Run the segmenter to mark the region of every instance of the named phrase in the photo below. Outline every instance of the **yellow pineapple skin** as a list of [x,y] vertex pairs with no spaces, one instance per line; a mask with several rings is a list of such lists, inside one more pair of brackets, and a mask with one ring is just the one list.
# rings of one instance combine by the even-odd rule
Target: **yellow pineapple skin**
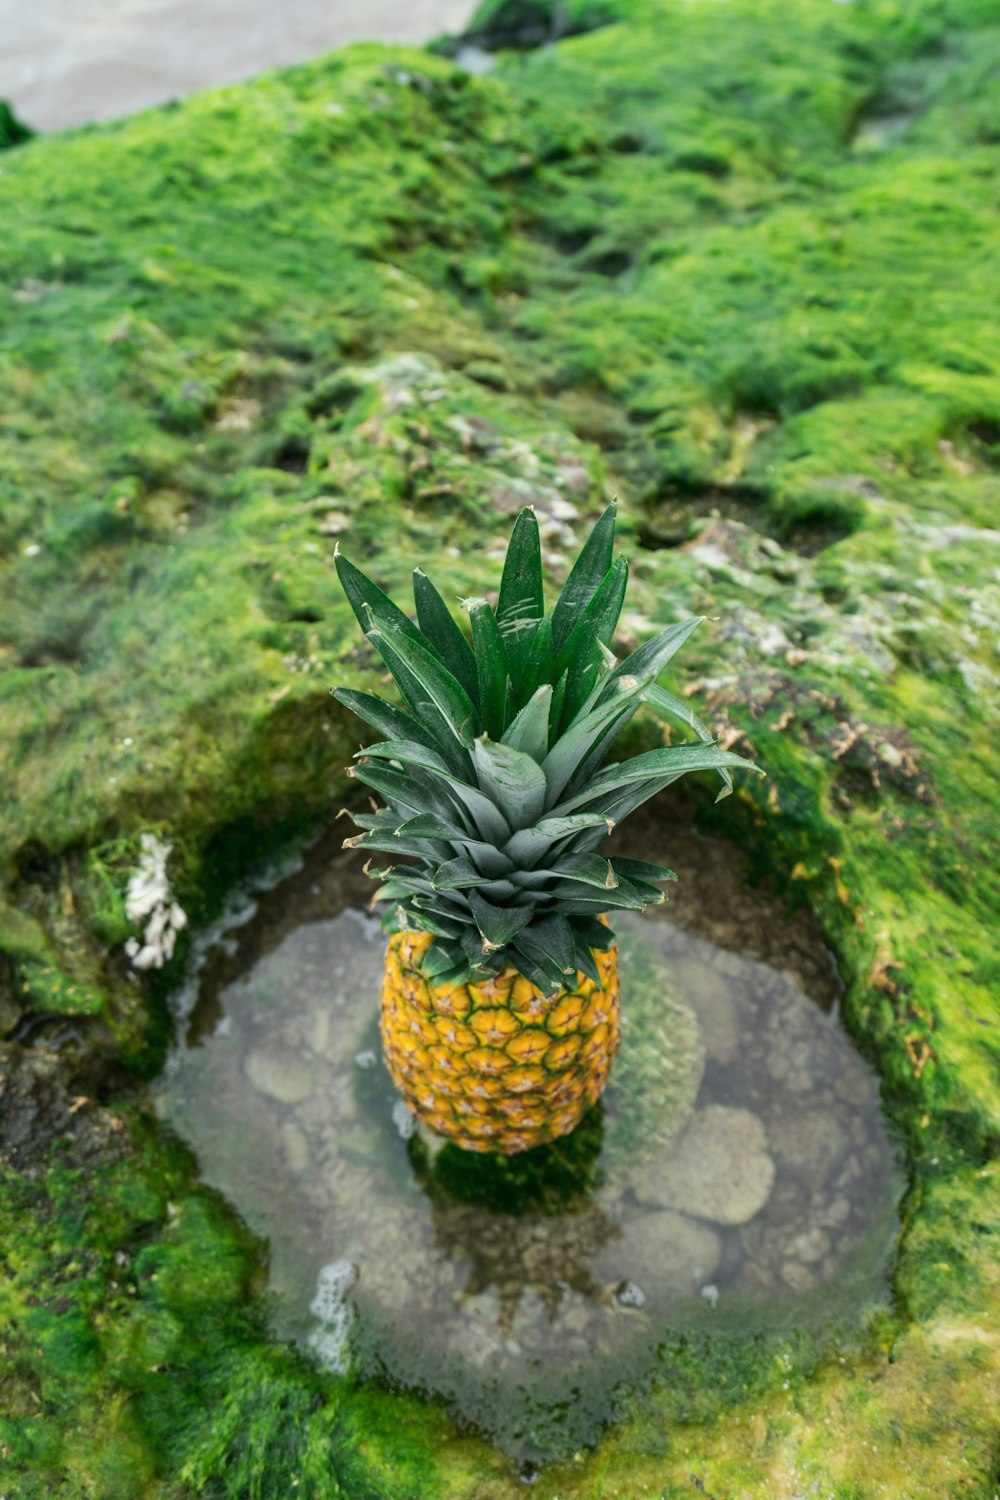
[[510,966],[485,983],[434,987],[419,970],[432,938],[428,933],[402,931],[390,938],[383,980],[380,1023],[385,1059],[394,1083],[411,1110],[424,1123],[465,1150],[511,1155],[545,1144],[570,1132],[603,1092],[620,1040],[620,995],[617,946],[593,954],[601,979],[600,985],[581,973],[561,989],[547,996]]

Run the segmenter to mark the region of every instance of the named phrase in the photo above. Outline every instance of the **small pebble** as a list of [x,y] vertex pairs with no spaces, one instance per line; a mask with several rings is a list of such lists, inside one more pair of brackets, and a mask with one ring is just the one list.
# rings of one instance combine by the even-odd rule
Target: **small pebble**
[[646,1293],[635,1283],[627,1280],[619,1289],[616,1295],[616,1299],[621,1306],[639,1308],[645,1305],[647,1301]]

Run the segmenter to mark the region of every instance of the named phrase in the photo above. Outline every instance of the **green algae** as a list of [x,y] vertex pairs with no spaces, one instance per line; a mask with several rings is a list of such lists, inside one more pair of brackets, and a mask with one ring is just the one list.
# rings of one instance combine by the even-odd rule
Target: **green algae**
[[[246,866],[337,808],[352,740],[327,687],[372,683],[331,578],[338,535],[392,587],[430,557],[445,589],[468,593],[473,550],[486,588],[499,577],[489,540],[526,496],[595,511],[607,487],[620,490],[636,543],[629,632],[695,609],[721,621],[694,642],[687,683],[698,711],[770,772],[702,821],[741,835],[760,872],[818,913],[847,978],[844,1019],[885,1080],[885,1098],[909,1151],[911,1183],[895,1275],[897,1305],[839,1359],[687,1350],[677,1367],[687,1406],[655,1392],[592,1453],[537,1482],[548,1496],[713,1494],[937,1497],[994,1493],[1000,1377],[996,888],[997,511],[1000,416],[995,260],[997,14],[989,4],[648,4],[589,10],[604,25],[473,80],[428,55],[368,47],[113,127],[3,152],[0,263],[0,657],[7,793],[0,811],[0,1015],[102,1009],[95,1039],[148,1069],[163,1049],[162,975],[147,993],[121,960],[125,889],[143,830],[171,840],[174,890],[200,923]],[[32,1182],[3,1172],[2,1482],[14,1495],[283,1494],[503,1496],[517,1491],[499,1459],[413,1400],[363,1388],[332,1392],[287,1351],[268,1344],[254,1298],[259,1251],[195,1181],[191,1162],[140,1123],[135,1144],[98,1178],[53,1160]],[[122,1278],[116,1250],[142,1270]],[[560,577],[558,532],[547,562]]]

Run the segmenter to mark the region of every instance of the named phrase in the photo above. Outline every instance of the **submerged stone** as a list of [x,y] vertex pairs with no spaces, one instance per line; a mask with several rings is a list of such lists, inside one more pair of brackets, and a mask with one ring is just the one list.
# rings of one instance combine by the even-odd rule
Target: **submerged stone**
[[284,1104],[297,1104],[308,1098],[313,1093],[314,1083],[307,1062],[302,1056],[280,1045],[272,1047],[259,1047],[248,1055],[245,1066],[248,1080],[262,1093]]
[[826,1117],[813,1110],[797,1108],[779,1114],[772,1120],[769,1137],[771,1149],[776,1162],[792,1171],[808,1170],[815,1180],[824,1179],[829,1169],[844,1157],[848,1144],[847,1133],[836,1117]]
[[620,1237],[608,1243],[594,1260],[594,1269],[617,1293],[619,1302],[627,1306],[627,1287],[639,1286],[643,1300],[632,1305],[663,1304],[673,1297],[690,1297],[712,1278],[720,1259],[722,1243],[713,1229],[684,1215],[667,1209],[651,1212],[644,1207],[628,1211],[622,1218]]
[[747,1110],[712,1105],[695,1113],[673,1153],[657,1160],[636,1190],[650,1206],[666,1209],[677,1209],[720,1225],[741,1225],[753,1218],[766,1203],[775,1180],[775,1164],[767,1150],[767,1141],[762,1122]]

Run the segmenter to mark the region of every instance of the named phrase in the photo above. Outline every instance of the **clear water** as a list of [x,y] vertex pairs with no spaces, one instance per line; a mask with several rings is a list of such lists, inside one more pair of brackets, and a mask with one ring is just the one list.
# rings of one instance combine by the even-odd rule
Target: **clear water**
[[424,1138],[395,1094],[379,1055],[376,1011],[385,943],[373,918],[348,902],[359,894],[354,869],[320,849],[300,874],[245,908],[216,942],[182,1006],[182,1037],[159,1090],[162,1113],[197,1151],[204,1181],[223,1192],[267,1244],[275,1333],[298,1341],[332,1372],[358,1366],[368,1375],[442,1397],[457,1417],[490,1433],[509,1453],[535,1457],[581,1445],[613,1415],[621,1394],[654,1376],[662,1344],[680,1333],[726,1337],[787,1326],[817,1330],[856,1322],[860,1310],[883,1296],[898,1188],[893,1151],[881,1120],[876,1081],[836,1023],[836,972],[806,918],[791,923],[745,885],[733,850],[678,837],[692,874],[672,920],[633,918],[619,922],[625,1024],[622,1048],[603,1102],[566,1142],[504,1162],[473,1158]]

